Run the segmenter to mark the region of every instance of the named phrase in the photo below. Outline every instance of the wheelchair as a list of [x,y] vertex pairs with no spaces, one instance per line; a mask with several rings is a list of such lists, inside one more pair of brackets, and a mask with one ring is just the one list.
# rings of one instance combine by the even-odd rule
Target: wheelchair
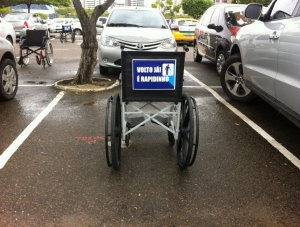
[[72,25],[62,25],[62,31],[60,33],[60,39],[61,43],[66,42],[72,41],[70,42],[74,43],[75,41],[75,34],[72,29],[71,26]]
[[[130,143],[130,138],[133,131],[149,122],[153,123],[167,130],[167,137],[169,145],[172,147],[176,144],[177,148],[177,162],[181,170],[193,165],[197,154],[199,139],[199,116],[197,104],[195,99],[187,94],[182,93],[183,78],[184,70],[185,52],[161,52],[139,51],[125,51],[123,50],[121,54],[121,72],[120,76],[121,84],[121,96],[118,92],[108,98],[106,107],[105,124],[105,148],[107,165],[115,170],[119,170],[121,157],[121,145],[128,147]],[[188,51],[187,45],[184,50]]]
[[[20,46],[18,64],[22,66],[26,66],[29,62],[29,57],[31,54],[35,54],[37,64],[39,65],[42,64],[44,68],[46,64],[46,61],[49,66],[51,66],[53,62],[53,49],[52,45],[49,40],[49,36],[48,31],[44,30],[26,30],[26,36],[21,38],[19,42],[19,48]],[[33,48],[36,47],[35,49]]]

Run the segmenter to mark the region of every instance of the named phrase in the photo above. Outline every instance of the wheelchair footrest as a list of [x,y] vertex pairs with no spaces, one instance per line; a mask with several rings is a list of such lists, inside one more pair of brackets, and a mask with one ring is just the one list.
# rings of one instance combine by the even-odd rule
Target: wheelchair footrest
[[[128,118],[127,121],[127,125],[125,125],[129,128],[132,128],[136,126],[142,122],[144,121],[144,117],[134,117],[132,118]],[[141,125],[141,126],[145,126],[143,125],[145,124]]]
[[[155,119],[161,123],[168,127],[169,126],[168,122],[169,124],[169,118],[168,117],[156,116]],[[158,123],[154,122],[151,118],[151,122],[155,124],[156,124]]]

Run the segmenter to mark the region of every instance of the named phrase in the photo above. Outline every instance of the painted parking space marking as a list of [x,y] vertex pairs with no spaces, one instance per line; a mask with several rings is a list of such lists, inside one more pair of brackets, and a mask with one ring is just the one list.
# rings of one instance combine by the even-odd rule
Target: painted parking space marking
[[15,152],[27,138],[31,133],[39,124],[53,109],[56,105],[61,99],[64,95],[64,92],[60,92],[44,110],[27,126],[23,131],[13,142],[2,154],[0,157],[0,170],[4,167],[7,162]]
[[239,117],[253,129],[258,133],[274,147],[297,167],[300,169],[300,160],[289,151],[272,137],[260,127],[239,111],[231,105],[225,100],[216,92],[211,88],[200,81],[186,70],[184,70],[184,73],[194,80],[194,81],[200,85],[208,91],[219,101],[228,108]]

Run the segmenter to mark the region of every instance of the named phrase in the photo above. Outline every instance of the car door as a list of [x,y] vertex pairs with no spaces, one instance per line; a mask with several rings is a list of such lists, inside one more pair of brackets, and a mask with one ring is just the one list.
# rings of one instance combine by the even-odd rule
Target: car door
[[278,66],[278,70],[277,74],[275,78],[275,87],[276,99],[287,107],[294,112],[300,115],[300,66],[299,62],[300,56],[300,17],[300,11],[299,6],[297,10],[298,11],[294,11],[295,16],[289,19],[281,20],[284,25],[284,29],[279,39]]
[[[208,41],[207,47],[208,47],[207,55],[206,57],[211,60],[214,61],[215,61],[217,48],[217,43],[218,45],[217,38],[217,29],[219,26],[219,17],[221,12],[221,8],[220,7],[216,7],[210,19],[207,31]],[[210,29],[210,24],[213,27],[211,28]],[[224,13],[223,14],[224,16]]]
[[2,21],[4,19],[0,18],[0,37],[6,38],[6,34],[5,25]]
[[199,27],[199,34],[197,42],[198,42],[198,53],[202,55],[202,56],[206,56],[209,50],[210,43],[209,38],[208,31],[207,33],[208,28],[207,27],[210,21],[212,15],[215,9],[216,8],[212,7],[205,12],[201,25]]

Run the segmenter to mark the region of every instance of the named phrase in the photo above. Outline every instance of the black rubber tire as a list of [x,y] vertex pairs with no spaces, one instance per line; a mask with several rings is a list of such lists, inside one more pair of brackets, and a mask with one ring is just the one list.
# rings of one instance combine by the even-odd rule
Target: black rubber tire
[[191,158],[193,151],[194,129],[194,118],[193,105],[191,100],[189,96],[183,93],[181,102],[180,123],[179,134],[177,144],[177,158],[178,164],[181,170],[185,169],[189,166],[191,162]]
[[121,116],[121,107],[120,98],[118,93],[116,93],[113,97],[111,123],[111,151],[112,163],[114,170],[119,170],[120,165],[121,151],[121,138],[122,133]]
[[49,66],[51,66],[53,62],[53,49],[52,44],[48,41],[47,40],[45,47],[45,55],[46,61]]
[[64,41],[64,36],[61,32],[60,34],[60,42],[63,43]]
[[[29,62],[29,61],[28,49],[23,49],[22,51],[22,55],[23,57],[23,53],[26,57],[24,57],[22,58],[22,62],[21,66],[25,65],[26,66]],[[28,56],[26,56],[27,54]]]
[[240,54],[236,54],[229,57],[228,57],[223,66],[222,69],[220,77],[221,86],[228,97],[233,100],[245,103],[253,102],[256,98],[257,100],[257,95],[248,88],[245,85],[243,77],[243,71],[242,62]]
[[41,59],[41,62],[44,68],[45,68],[46,63],[44,58],[42,61]]
[[75,35],[82,35],[82,31],[79,29],[75,29],[74,31]]
[[227,53],[223,50],[222,50],[218,52],[216,60],[216,70],[219,77],[221,75],[221,71],[224,64],[227,58]]
[[169,131],[168,132],[168,140],[170,147],[173,147],[175,143],[175,138],[173,133]]
[[114,97],[110,96],[107,101],[106,109],[105,124],[105,146],[106,156],[107,164],[110,168],[112,166],[112,162],[111,153],[109,149],[109,141],[111,141],[111,129],[110,125],[111,121],[111,116],[112,106],[113,98]]
[[9,100],[14,98],[17,92],[18,86],[18,75],[15,63],[10,59],[2,59],[2,61],[0,65],[0,100],[5,101]]
[[99,68],[100,74],[108,74],[108,68],[106,67],[104,67],[100,65],[99,64]]
[[194,62],[201,62],[202,60],[202,54],[201,56],[198,52],[197,43],[194,44],[193,52],[193,56]]
[[71,40],[73,44],[75,41],[75,33],[73,31],[71,34]]
[[192,159],[189,165],[190,166],[192,166],[195,161],[197,155],[199,140],[199,132],[200,128],[199,121],[199,113],[197,103],[195,99],[192,96],[190,97],[192,102],[193,106],[194,122],[191,124],[193,124],[195,129],[193,143],[192,155]]

